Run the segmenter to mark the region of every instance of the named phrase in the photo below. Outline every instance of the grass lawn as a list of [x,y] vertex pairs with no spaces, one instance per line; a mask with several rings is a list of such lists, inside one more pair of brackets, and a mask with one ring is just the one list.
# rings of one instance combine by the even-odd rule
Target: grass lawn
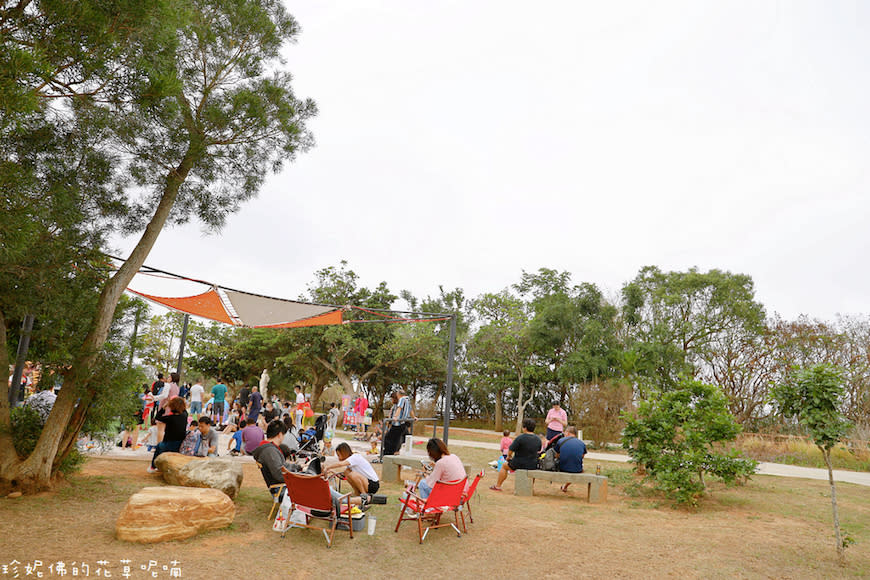
[[[290,530],[283,540],[266,518],[271,502],[254,464],[245,464],[245,481],[237,501],[237,516],[231,528],[182,541],[151,545],[128,544],[114,539],[114,523],[128,496],[145,486],[163,485],[161,477],[145,473],[146,461],[91,458],[80,473],[53,493],[0,501],[0,562],[87,562],[93,570],[98,560],[108,561],[115,577],[120,577],[120,560],[132,560],[135,578],[146,578],[138,567],[152,559],[161,566],[173,560],[180,562],[183,578],[387,577],[427,576],[439,578],[496,577],[646,578],[666,576],[692,578],[857,578],[870,577],[870,489],[839,483],[840,514],[844,529],[857,543],[847,550],[847,567],[836,565],[827,483],[815,481],[757,476],[744,487],[714,487],[712,496],[693,512],[676,508],[629,485],[630,469],[623,465],[602,463],[602,472],[612,476],[607,504],[588,504],[577,489],[562,495],[557,484],[537,483],[534,498],[513,497],[513,478],[509,478],[502,493],[489,491],[496,474],[489,470],[472,505],[475,521],[461,539],[447,529],[434,530],[420,546],[413,523],[406,523],[394,534],[400,485],[384,486],[389,504],[370,509],[378,519],[376,536],[358,533],[352,541],[345,532],[337,534],[333,549],[327,549],[322,536],[311,530]],[[494,456],[490,450],[461,449],[462,459],[481,467]]]

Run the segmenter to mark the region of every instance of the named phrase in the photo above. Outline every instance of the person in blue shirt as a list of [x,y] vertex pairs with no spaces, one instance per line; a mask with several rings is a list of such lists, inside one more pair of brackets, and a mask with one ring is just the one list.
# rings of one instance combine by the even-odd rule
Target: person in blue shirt
[[233,434],[228,444],[228,450],[230,450],[230,454],[234,456],[239,455],[242,447],[242,435],[241,430],[236,430]]
[[[555,449],[559,459],[559,471],[573,473],[583,473],[583,459],[587,452],[586,444],[577,437],[577,429],[573,426],[569,426],[565,428],[564,436],[555,442]],[[570,483],[566,483],[561,487],[561,491],[567,493]]]

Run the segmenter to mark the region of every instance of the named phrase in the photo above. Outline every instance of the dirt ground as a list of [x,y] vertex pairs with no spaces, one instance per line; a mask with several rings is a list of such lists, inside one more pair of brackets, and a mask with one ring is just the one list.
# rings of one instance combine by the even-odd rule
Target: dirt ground
[[[0,500],[0,578],[14,577],[9,565],[17,560],[20,577],[39,560],[45,577],[54,577],[47,565],[63,561],[71,577],[71,567],[87,564],[92,577],[98,568],[108,568],[113,578],[124,577],[122,565],[130,565],[130,578],[285,578],[334,577],[388,578],[426,575],[434,578],[496,577],[511,578],[829,578],[870,577],[870,492],[848,483],[838,486],[842,525],[857,543],[847,550],[847,567],[836,566],[827,483],[758,476],[747,485],[735,488],[720,487],[695,511],[674,508],[668,503],[620,484],[629,480],[627,467],[602,463],[603,472],[612,476],[607,504],[588,504],[578,489],[563,495],[556,484],[538,483],[533,498],[514,497],[511,477],[502,493],[488,490],[496,474],[489,470],[472,504],[474,522],[460,539],[448,529],[433,530],[420,546],[414,524],[406,523],[394,534],[400,485],[383,486],[389,504],[372,507],[370,513],[377,517],[376,535],[337,533],[333,548],[327,550],[323,536],[312,530],[290,530],[283,540],[266,519],[271,502],[255,464],[245,463],[245,481],[236,502],[237,512],[234,524],[226,530],[210,532],[188,540],[149,545],[131,544],[114,539],[114,523],[128,497],[143,487],[164,484],[159,475],[145,474],[146,461],[91,457],[81,473],[55,491],[31,497]],[[492,452],[464,449],[460,456],[472,465],[483,466]],[[154,562],[149,572],[141,570]]]

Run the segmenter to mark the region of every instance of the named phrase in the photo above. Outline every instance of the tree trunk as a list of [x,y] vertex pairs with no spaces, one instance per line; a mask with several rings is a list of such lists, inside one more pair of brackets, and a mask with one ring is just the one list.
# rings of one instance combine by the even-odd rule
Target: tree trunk
[[836,494],[836,489],[832,471],[832,465],[830,457],[830,448],[821,448],[828,471],[829,483],[831,490],[831,499],[833,516],[833,520],[838,561],[841,566],[845,566],[845,557],[844,548],[840,526]]
[[[24,460],[19,459],[12,448],[13,459],[7,451],[0,451],[0,492],[14,488],[28,494],[50,488],[56,459],[62,440],[76,439],[86,411],[94,391],[88,385],[93,366],[108,335],[120,297],[147,257],[166,223],[180,188],[194,164],[199,153],[197,138],[191,133],[191,142],[185,155],[177,168],[168,174],[160,201],[151,220],[128,258],[103,286],[89,330],[76,354],[70,369],[64,376],[64,384],[32,453]],[[83,401],[78,429],[72,420],[79,398]]]
[[520,371],[518,375],[519,390],[518,395],[518,411],[515,432],[518,434],[522,432],[522,425],[524,418],[524,410],[534,397],[535,391],[533,387],[530,391],[529,397],[523,402],[523,373]]

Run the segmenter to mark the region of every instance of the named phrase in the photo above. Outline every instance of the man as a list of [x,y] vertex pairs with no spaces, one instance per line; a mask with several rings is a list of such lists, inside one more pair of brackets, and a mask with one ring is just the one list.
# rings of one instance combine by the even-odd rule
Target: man
[[198,417],[202,412],[202,397],[204,393],[204,389],[201,383],[201,379],[198,378],[195,384],[190,388],[190,399],[191,401],[190,412],[193,417]]
[[296,406],[295,415],[295,425],[297,429],[301,432],[302,428],[302,423],[304,415],[304,410],[299,406],[305,402],[305,398],[302,392],[302,386],[296,385],[294,389],[296,394],[295,402]]
[[391,425],[388,431],[384,437],[384,455],[392,455],[398,453],[406,437],[410,423],[410,419],[417,419],[411,407],[409,396],[408,398],[403,389],[400,388],[391,395],[394,404],[390,415]]
[[255,420],[249,418],[245,420],[245,426],[241,431],[241,436],[245,453],[251,454],[264,439],[264,434],[262,429],[257,425]]
[[225,384],[223,384],[223,379],[219,378],[217,383],[211,389],[211,393],[213,397],[212,418],[214,425],[218,426],[221,425],[224,411],[225,399],[227,392],[227,388]]
[[201,435],[201,441],[200,446],[207,446],[207,456],[212,457],[218,457],[218,448],[217,448],[219,439],[217,430],[211,428],[211,421],[209,417],[203,416],[198,419],[198,428]]
[[336,447],[335,452],[339,461],[326,467],[324,474],[343,473],[346,479],[353,489],[354,496],[360,496],[367,503],[370,495],[375,494],[379,488],[379,479],[372,465],[361,455],[354,453],[346,442],[343,442]]
[[546,433],[546,438],[548,442],[553,440],[555,438],[561,437],[567,424],[567,415],[564,409],[561,408],[557,401],[549,411],[545,420],[547,428]]
[[[577,431],[576,427],[572,425],[565,428],[565,435],[555,443],[555,448],[559,461],[559,471],[571,473],[583,473],[583,459],[587,452],[587,449],[584,442],[577,437]],[[562,492],[567,493],[570,483],[566,483],[561,488]]]
[[247,410],[247,415],[249,419],[257,420],[262,408],[262,397],[257,386],[252,386],[251,393]]
[[540,438],[534,433],[536,426],[534,419],[525,418],[522,425],[523,432],[515,438],[508,451],[508,460],[503,463],[498,475],[497,483],[489,488],[495,491],[502,491],[502,485],[507,478],[510,471],[520,469],[533,470],[537,469],[538,461],[542,445]]
[[257,445],[252,454],[254,459],[262,466],[261,470],[264,478],[268,486],[285,483],[281,469],[285,464],[285,458],[283,453],[280,448],[284,440],[286,429],[282,421],[272,421],[267,426],[266,435],[266,439]]
[[243,409],[247,409],[249,405],[251,391],[247,385],[244,385],[238,394],[239,403]]

